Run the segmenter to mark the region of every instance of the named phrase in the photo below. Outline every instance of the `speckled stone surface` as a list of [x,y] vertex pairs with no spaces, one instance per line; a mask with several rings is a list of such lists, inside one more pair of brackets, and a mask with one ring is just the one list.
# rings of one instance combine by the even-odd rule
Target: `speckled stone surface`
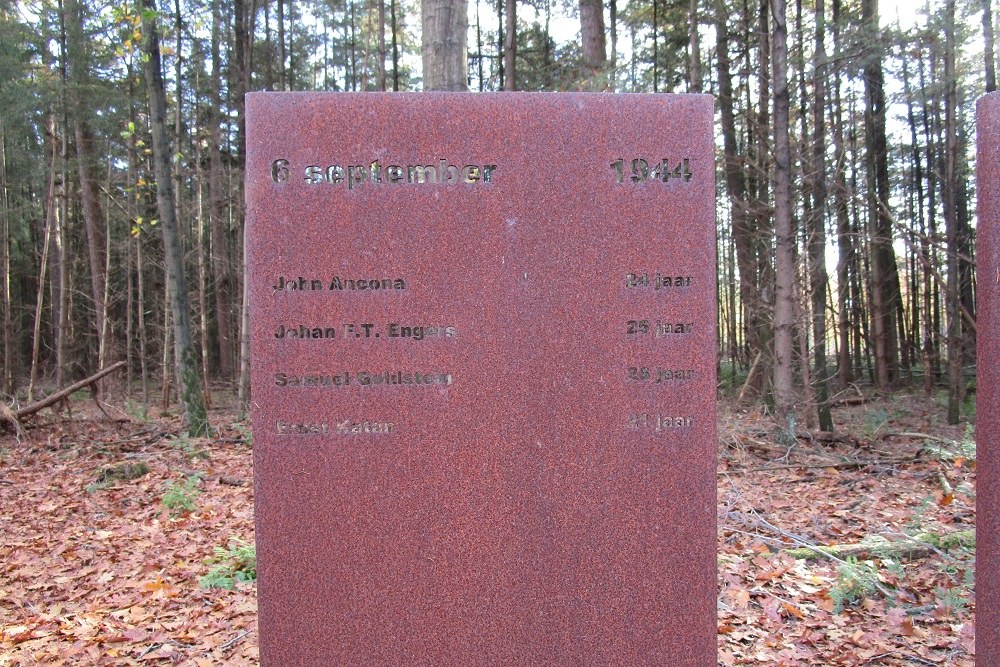
[[977,409],[976,438],[977,442],[976,593],[976,667],[995,667],[1000,664],[1000,376],[997,371],[1000,360],[1000,338],[995,333],[1000,327],[1000,94],[994,93],[980,99],[977,108],[977,188],[978,210],[977,239]]
[[562,665],[705,667],[716,666],[715,181],[711,96],[567,94],[256,94],[248,95],[247,188],[255,480],[261,664],[266,667]]

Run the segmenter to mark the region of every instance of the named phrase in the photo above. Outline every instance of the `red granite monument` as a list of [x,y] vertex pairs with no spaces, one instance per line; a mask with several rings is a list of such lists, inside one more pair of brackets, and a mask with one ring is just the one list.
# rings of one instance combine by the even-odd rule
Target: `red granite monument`
[[994,93],[980,99],[977,108],[977,132],[978,136],[977,179],[978,216],[977,233],[977,382],[976,439],[977,443],[976,594],[976,667],[995,667],[1000,664],[1000,374],[996,371],[1000,353],[1000,338],[990,333],[1000,328],[1000,94]]
[[254,94],[247,96],[247,225],[261,664],[266,667],[588,665],[707,667],[716,665],[715,176],[711,96],[568,94]]

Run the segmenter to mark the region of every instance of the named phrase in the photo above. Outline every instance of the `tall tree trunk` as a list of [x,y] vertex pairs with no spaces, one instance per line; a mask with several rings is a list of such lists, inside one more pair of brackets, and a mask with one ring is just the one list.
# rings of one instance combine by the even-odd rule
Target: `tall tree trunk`
[[749,205],[746,182],[746,162],[739,153],[735,119],[735,100],[733,92],[729,44],[728,15],[720,7],[716,19],[716,57],[719,86],[719,103],[724,152],[724,175],[731,208],[732,227],[739,278],[740,303],[742,310],[741,322],[745,328],[749,360],[757,359],[758,355],[766,354],[760,338],[755,313],[759,313],[761,308],[760,286],[758,268],[754,247],[755,228]]
[[39,359],[41,344],[41,335],[46,278],[49,262],[49,253],[52,240],[52,231],[55,226],[55,220],[57,213],[56,175],[58,170],[58,144],[56,134],[54,118],[50,117],[46,134],[50,148],[50,161],[48,193],[46,198],[45,221],[42,250],[36,294],[29,381],[28,390],[28,403],[32,402],[34,398],[33,394],[38,373]]
[[[923,49],[918,53],[918,89],[921,95],[922,117],[922,126],[925,144],[925,161],[927,165],[926,213],[927,225],[927,234],[930,240],[938,238],[937,209],[937,185],[941,171],[939,162],[936,158],[939,142],[937,134],[937,109],[940,105],[937,99],[932,100],[928,97],[927,76]],[[933,383],[941,379],[940,333],[941,327],[940,289],[932,278],[937,272],[938,258],[935,246],[930,244],[928,256],[928,272],[930,281],[931,303],[931,370]],[[936,75],[934,67],[934,45],[932,41],[929,57],[930,63],[930,78],[934,79]],[[930,21],[928,5],[928,23]],[[927,24],[924,29],[930,29]]]
[[422,0],[422,56],[425,91],[468,91],[467,69],[467,48],[468,14],[467,0]]
[[149,390],[149,382],[147,346],[146,311],[144,267],[141,237],[137,236],[135,240],[136,250],[137,314],[137,321],[139,332],[139,348],[142,390],[143,404],[148,406],[150,401]]
[[297,69],[296,62],[295,35],[296,25],[295,21],[296,13],[296,3],[292,0],[288,0],[287,9],[287,46],[286,48],[288,61],[286,78],[287,86],[287,90],[292,91],[296,90],[296,75]]
[[[393,91],[397,93],[400,89],[399,66],[398,31],[399,29],[397,21],[397,0],[390,0],[391,43],[392,55],[393,79]],[[481,69],[482,67],[481,40],[479,46],[480,80],[481,81],[482,76]],[[477,4],[477,40],[479,35],[478,27],[478,1]]]
[[862,13],[868,51],[863,73],[865,95],[864,140],[867,240],[867,251],[863,255],[870,263],[868,304],[869,308],[871,337],[867,339],[873,356],[874,368],[871,381],[879,389],[888,389],[890,381],[888,358],[887,329],[885,297],[885,271],[880,261],[885,240],[879,238],[879,205],[877,180],[878,158],[877,138],[878,106],[878,93],[881,89],[882,75],[880,56],[874,45],[879,30],[877,0],[863,0]]
[[812,301],[813,369],[814,397],[816,402],[820,431],[832,431],[834,427],[829,404],[829,372],[826,355],[826,299],[828,284],[826,264],[826,233],[825,229],[827,205],[826,160],[826,128],[825,107],[826,101],[825,0],[815,0],[815,47],[813,57],[813,144],[811,171],[813,180],[809,232],[810,286]]
[[[236,16],[234,29],[236,44],[235,54],[236,66],[235,106],[237,115],[238,130],[237,141],[237,159],[239,196],[236,197],[240,238],[245,237],[245,220],[243,204],[244,199],[242,188],[245,167],[246,145],[245,96],[250,86],[250,76],[252,69],[250,59],[253,53],[253,39],[254,31],[252,27],[254,13],[251,9],[251,27],[247,28],[247,21],[243,20],[244,14],[244,0],[235,0],[234,9]],[[240,251],[242,259],[240,274],[241,313],[239,331],[239,374],[237,391],[241,413],[246,405],[245,401],[249,380],[249,346],[243,343],[249,337],[245,327],[249,324],[243,316],[245,295],[247,286],[245,244],[241,242]]]
[[[240,171],[241,177],[238,181],[242,185],[242,173],[245,163],[246,146],[245,111],[245,95],[249,88],[249,75],[250,71],[247,54],[252,53],[252,45],[250,41],[252,33],[248,31],[245,0],[234,0],[234,39],[232,65],[233,75],[232,79],[233,101],[237,119],[237,166]],[[236,201],[243,200],[241,195]]]
[[982,0],[982,18],[984,41],[985,78],[986,76],[985,90],[987,93],[995,91],[997,86],[996,79],[996,65],[994,49],[994,31],[991,0]]
[[482,27],[480,13],[480,0],[476,0],[476,58],[477,68],[478,92],[484,92],[485,88],[485,70],[484,65],[485,55],[483,51],[484,42],[482,36]]
[[59,189],[57,193],[59,200],[56,215],[55,243],[56,251],[56,296],[54,300],[56,311],[53,317],[55,329],[56,386],[65,386],[66,354],[66,344],[69,333],[69,302],[71,295],[69,287],[69,260],[66,246],[67,242],[66,225],[68,210],[68,153],[67,130],[64,115],[60,143]]
[[385,6],[385,0],[376,0],[377,4],[377,54],[378,58],[377,69],[377,80],[378,90],[384,92],[387,90],[386,66],[387,52],[385,34],[386,27]]
[[948,252],[947,308],[948,322],[947,336],[948,380],[948,400],[947,419],[949,424],[959,423],[961,404],[964,398],[964,390],[962,372],[962,316],[960,311],[959,274],[960,255],[959,238],[957,158],[958,154],[957,121],[957,87],[955,43],[955,0],[946,0],[945,91],[945,164],[943,190],[943,202]]
[[[658,14],[659,0],[653,0],[652,9],[652,73],[653,93],[659,93],[659,56],[658,52],[659,38],[659,18]],[[635,56],[633,52],[633,60],[635,60]]]
[[[209,83],[210,95],[208,156],[209,170],[209,205],[211,258],[220,379],[228,383],[234,379],[233,356],[234,351],[231,314],[233,310],[232,295],[232,281],[228,264],[227,241],[226,192],[223,182],[223,169],[221,147],[222,100],[220,91],[222,63],[220,49],[222,24],[221,15],[221,0],[213,0],[213,17],[211,33],[211,54],[213,73]],[[208,336],[207,323],[202,324],[207,328],[201,335]]]
[[288,78],[286,68],[286,47],[285,36],[286,32],[285,27],[285,7],[284,0],[277,0],[278,40],[278,64],[279,90],[288,90],[287,84]]
[[497,52],[496,59],[498,66],[499,80],[499,89],[504,89],[505,85],[505,60],[503,56],[505,43],[503,37],[505,30],[505,23],[504,0],[496,0],[497,22],[497,33],[496,48]]
[[[851,233],[850,212],[848,197],[847,168],[847,151],[844,135],[843,104],[841,93],[840,65],[836,65],[834,76],[834,144],[836,159],[834,195],[834,204],[836,208],[838,255],[837,273],[839,350],[838,355],[837,373],[839,385],[845,388],[852,380],[850,334],[851,330],[849,304],[851,300],[851,280],[850,269],[853,264],[853,255],[855,244]],[[833,9],[834,51],[839,53],[840,47],[841,5],[840,0],[833,0]]]
[[689,63],[688,90],[693,93],[701,93],[702,91],[700,72],[700,62],[701,58],[700,51],[699,18],[698,10],[699,0],[690,0],[689,7],[689,32],[688,36],[689,48]]
[[511,91],[517,91],[516,52],[517,48],[516,7],[516,0],[504,0],[505,19],[504,44],[504,59],[505,79],[504,90]]
[[87,243],[90,277],[91,295],[96,315],[95,322],[98,346],[98,368],[110,362],[111,354],[109,342],[106,338],[107,326],[105,309],[107,278],[105,271],[106,259],[105,217],[100,197],[93,132],[90,125],[91,106],[86,98],[85,92],[90,80],[88,50],[90,42],[83,33],[84,15],[78,0],[66,0],[65,8],[68,15],[67,26],[67,57],[69,68],[69,100],[73,115],[77,160],[77,168],[81,191],[82,207]]
[[[274,90],[274,50],[272,34],[270,23],[270,0],[263,0],[264,20],[265,56],[264,79],[264,89],[270,91]],[[353,2],[347,0],[351,3],[352,15],[352,29],[353,27]],[[353,55],[353,39],[351,43]]]
[[772,46],[773,76],[775,185],[774,194],[774,217],[776,252],[775,278],[774,355],[774,391],[776,415],[779,425],[794,434],[795,418],[793,375],[794,360],[793,333],[795,322],[795,253],[796,237],[792,218],[791,157],[789,134],[789,93],[787,77],[787,33],[785,0],[772,0]]
[[[196,199],[195,205],[196,217],[196,253],[198,282],[197,291],[199,320],[202,330],[199,339],[199,348],[201,365],[204,370],[203,377],[203,388],[206,398],[210,398],[208,382],[210,362],[209,347],[209,320],[206,294],[207,276],[205,252],[206,241],[203,193],[203,174],[201,169],[202,157],[200,143],[196,143],[194,150],[195,165]],[[217,318],[225,317],[225,313],[217,312]],[[220,345],[220,352],[226,352]],[[195,127],[196,137],[199,129]]]
[[356,11],[355,0],[348,0],[350,7],[350,91],[356,91],[358,82],[357,69],[357,44]]
[[[758,50],[759,62],[757,116],[756,124],[751,128],[749,163],[754,166],[750,181],[752,197],[750,209],[754,217],[753,253],[756,263],[758,305],[750,315],[762,353],[758,368],[758,392],[765,396],[765,380],[773,380],[775,296],[775,268],[772,247],[774,236],[770,195],[771,126],[771,73],[770,0],[760,0],[758,8]],[[751,89],[747,86],[748,96]]]
[[907,59],[903,59],[903,73],[904,95],[907,101],[907,118],[910,131],[911,151],[912,186],[916,197],[914,214],[918,224],[920,263],[922,280],[916,280],[922,299],[920,325],[922,332],[921,347],[924,370],[923,387],[925,392],[929,397],[933,389],[933,334],[931,326],[931,289],[932,283],[930,249],[930,243],[925,216],[924,201],[924,170],[919,143],[913,96]]
[[603,82],[600,81],[607,63],[605,29],[602,0],[579,0],[579,7],[581,28],[582,58],[584,67],[588,69],[593,81],[592,86],[598,88],[603,87]]
[[173,204],[173,185],[170,173],[170,150],[166,127],[166,95],[163,81],[156,6],[154,0],[143,0],[143,27],[146,61],[144,65],[149,101],[154,173],[157,186],[157,205],[164,242],[164,258],[167,270],[167,289],[171,303],[174,334],[174,353],[178,371],[179,393],[184,407],[187,430],[192,436],[206,436],[210,431],[200,381],[196,351],[192,343],[188,312],[188,298],[180,239],[180,231]]
[[14,395],[14,374],[13,363],[15,355],[12,345],[12,308],[10,252],[11,246],[11,228],[9,216],[10,208],[8,188],[7,169],[6,135],[2,120],[0,120],[0,219],[2,219],[2,244],[0,248],[0,264],[2,264],[3,280],[2,292],[3,298],[3,331],[2,335],[4,360],[3,365],[3,376],[0,380],[0,388],[7,394]]
[[886,134],[886,104],[883,84],[882,51],[877,42],[880,32],[877,0],[862,0],[862,19],[870,44],[863,72],[866,102],[865,115],[866,163],[868,198],[868,218],[871,249],[871,315],[875,370],[874,383],[880,389],[887,389],[895,378],[897,362],[896,302],[894,296],[894,288],[898,283],[894,254],[892,224],[888,209],[889,201],[888,156]]

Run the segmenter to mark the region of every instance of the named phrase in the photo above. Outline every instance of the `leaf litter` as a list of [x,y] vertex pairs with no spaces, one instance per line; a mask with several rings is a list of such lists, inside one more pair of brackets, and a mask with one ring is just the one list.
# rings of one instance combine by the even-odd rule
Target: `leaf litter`
[[[790,445],[786,434],[775,434],[769,417],[724,399],[720,404],[718,488],[718,664],[775,666],[932,665],[972,667],[974,660],[974,547],[936,547],[916,559],[897,557],[885,547],[915,535],[947,535],[975,529],[975,456],[964,428],[942,425],[940,401],[903,393],[834,408],[838,436],[803,433]],[[231,590],[202,588],[197,581],[209,571],[211,555],[234,539],[253,542],[252,451],[241,443],[246,430],[230,411],[218,410],[211,417],[219,432],[214,438],[186,439],[176,418],[117,423],[99,414],[75,413],[73,419],[48,415],[29,424],[23,442],[3,433],[0,440],[0,667],[39,665],[257,665],[256,585],[239,581]],[[829,557],[793,558],[786,550],[864,542],[874,545],[865,559]],[[182,502],[174,512],[162,503],[165,489],[189,490],[194,509]],[[142,464],[150,471],[132,479],[107,473],[115,466]]]

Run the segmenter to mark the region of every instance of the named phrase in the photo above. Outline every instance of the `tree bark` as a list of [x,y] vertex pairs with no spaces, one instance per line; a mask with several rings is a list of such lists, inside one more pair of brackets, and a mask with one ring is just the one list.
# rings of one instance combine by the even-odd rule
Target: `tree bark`
[[378,60],[377,67],[377,83],[379,91],[383,92],[387,91],[386,65],[387,53],[385,34],[386,27],[385,6],[385,0],[376,0],[377,4],[377,56]]
[[78,0],[66,0],[65,9],[68,15],[67,23],[67,57],[69,68],[69,84],[68,95],[73,117],[77,159],[77,169],[81,192],[82,206],[88,253],[91,295],[96,315],[95,319],[98,347],[98,359],[103,363],[112,356],[107,335],[107,326],[105,309],[107,278],[105,271],[106,259],[105,217],[100,197],[93,132],[90,126],[89,117],[92,112],[84,92],[90,80],[88,47],[89,43],[83,32],[84,15]]
[[866,103],[865,116],[866,163],[868,198],[868,220],[871,248],[871,316],[875,371],[874,381],[877,388],[885,390],[895,378],[897,369],[898,345],[896,322],[898,279],[892,242],[893,238],[892,223],[888,208],[889,200],[888,152],[886,134],[886,107],[881,60],[882,50],[878,43],[880,32],[877,0],[862,0],[862,19],[870,45],[863,71]]
[[689,32],[688,36],[689,48],[689,63],[688,90],[692,93],[701,93],[702,91],[700,72],[700,46],[699,23],[699,16],[698,12],[699,0],[690,0],[689,9]]
[[50,117],[46,135],[51,149],[48,192],[46,199],[46,211],[42,250],[36,294],[28,392],[28,401],[32,402],[38,372],[40,348],[42,343],[41,334],[46,278],[49,262],[49,254],[57,210],[56,180],[58,152],[54,118]]
[[795,321],[795,248],[796,240],[792,217],[791,156],[789,133],[789,94],[787,76],[787,33],[785,0],[772,0],[772,49],[774,122],[773,133],[775,169],[774,204],[774,218],[776,253],[775,276],[774,357],[774,372],[773,379],[776,417],[780,427],[787,428],[794,433],[795,423],[795,400],[793,382],[793,332]]
[[924,184],[924,169],[919,145],[917,125],[910,75],[906,59],[903,59],[903,74],[904,94],[907,105],[907,121],[910,129],[912,186],[915,193],[915,204],[913,213],[917,223],[917,232],[919,236],[919,253],[920,275],[914,277],[915,291],[919,291],[921,300],[916,306],[920,311],[919,321],[921,333],[920,345],[924,369],[923,386],[926,395],[930,396],[933,389],[933,334],[931,324],[931,294],[932,284],[930,254],[930,241],[927,231],[924,204],[925,195]]
[[826,101],[825,0],[815,0],[815,47],[813,57],[813,131],[811,172],[812,176],[812,206],[810,210],[809,233],[810,286],[812,302],[813,362],[813,386],[820,431],[834,431],[834,426],[829,404],[829,371],[826,354],[826,299],[828,284],[826,264],[826,213],[827,209],[826,158],[826,128],[825,107]]
[[3,331],[2,335],[4,360],[3,365],[3,377],[0,381],[0,386],[5,393],[14,395],[14,383],[13,362],[15,355],[12,346],[12,297],[11,290],[10,233],[11,229],[9,215],[10,208],[8,190],[7,173],[6,134],[0,120],[0,218],[2,218],[2,246],[0,246],[0,261],[3,273]]
[[984,41],[985,79],[985,90],[987,93],[995,91],[997,86],[996,79],[996,65],[994,49],[994,31],[992,9],[992,4],[991,0],[982,0],[982,18]]
[[504,61],[505,77],[504,90],[511,91],[517,91],[516,52],[517,48],[516,7],[516,0],[504,0],[505,17],[504,52]]
[[[716,16],[716,57],[719,86],[718,99],[723,137],[725,182],[730,204],[736,259],[740,277],[739,284],[741,311],[747,346],[747,360],[754,359],[763,351],[757,323],[761,307],[761,301],[758,265],[754,248],[755,227],[748,199],[746,179],[746,160],[739,153],[735,116],[735,101],[733,92],[729,43],[728,16],[720,9]],[[758,391],[761,385],[750,383]]]
[[601,0],[579,0],[579,6],[581,29],[582,55],[583,65],[595,79],[599,79],[607,63],[605,28],[603,12],[603,4]]
[[960,312],[959,271],[960,258],[959,235],[957,162],[958,155],[957,124],[957,85],[955,45],[955,0],[947,0],[946,6],[945,87],[945,163],[943,189],[943,202],[948,252],[947,268],[948,276],[946,297],[948,322],[947,329],[948,357],[948,400],[947,419],[949,424],[959,423],[961,405],[964,395],[962,371],[962,317]]
[[287,77],[286,66],[285,21],[284,0],[277,0],[278,40],[278,49],[279,65],[278,69],[279,85],[279,89],[283,91],[289,89],[287,85],[288,78]]
[[[245,0],[234,0],[234,27],[233,64],[233,102],[237,119],[237,166],[242,174],[245,163],[246,146],[245,115],[245,95],[249,88],[249,72],[248,54],[252,52],[252,45],[250,41],[252,33],[248,31]],[[238,197],[236,201],[242,201],[242,197]],[[237,180],[242,184],[242,178]]]
[[[659,4],[659,0],[652,0],[652,75],[653,93],[659,93],[659,56],[658,52],[659,38],[659,18],[658,14]],[[635,60],[633,55],[633,61]]]
[[[234,377],[234,361],[233,328],[231,315],[233,311],[232,294],[232,280],[228,266],[226,200],[227,194],[223,184],[223,169],[221,147],[222,100],[220,91],[222,63],[220,45],[220,34],[222,29],[221,10],[221,0],[212,0],[211,54],[213,74],[210,78],[209,140],[208,144],[209,179],[209,204],[211,259],[217,340],[218,367],[220,379],[230,383]],[[207,323],[203,323],[205,330],[201,335],[208,336]]]
[[167,272],[167,290],[171,302],[174,337],[175,362],[178,370],[179,392],[184,407],[187,430],[192,436],[204,436],[210,433],[200,381],[196,350],[192,343],[188,312],[188,298],[180,240],[180,231],[173,204],[173,185],[170,172],[170,150],[166,127],[166,97],[163,79],[155,0],[143,0],[143,29],[146,60],[144,67],[149,100],[154,172],[157,186],[157,205],[164,242],[164,256]]
[[[851,268],[854,264],[853,257],[855,245],[851,232],[848,185],[846,176],[847,164],[847,150],[844,134],[843,109],[840,80],[840,68],[838,64],[834,76],[834,134],[833,138],[836,160],[834,194],[834,204],[836,208],[838,254],[837,274],[838,330],[840,344],[838,353],[837,376],[840,387],[846,387],[852,380],[850,336],[851,328],[849,303],[851,299]],[[833,41],[835,53],[840,51],[840,0],[833,0]]]
[[463,92],[468,90],[467,59],[467,46],[468,12],[467,0],[422,0],[422,53],[424,84],[424,91],[442,91]]
[[770,130],[772,121],[770,112],[772,83],[770,20],[770,0],[760,0],[758,8],[759,68],[757,91],[757,115],[756,122],[751,131],[749,162],[753,167],[750,179],[751,203],[750,210],[754,218],[752,242],[758,283],[757,293],[760,297],[755,308],[750,314],[751,322],[763,353],[758,363],[759,377],[752,384],[762,396],[766,395],[765,380],[773,380],[775,296],[775,266],[772,246],[774,239],[770,186],[771,182],[770,165],[772,159]]
[[[397,93],[400,89],[399,68],[398,28],[397,15],[397,0],[390,0],[390,19],[393,79],[393,91]],[[477,21],[478,19],[478,3],[477,5]],[[481,62],[481,52],[480,54],[480,64]]]

